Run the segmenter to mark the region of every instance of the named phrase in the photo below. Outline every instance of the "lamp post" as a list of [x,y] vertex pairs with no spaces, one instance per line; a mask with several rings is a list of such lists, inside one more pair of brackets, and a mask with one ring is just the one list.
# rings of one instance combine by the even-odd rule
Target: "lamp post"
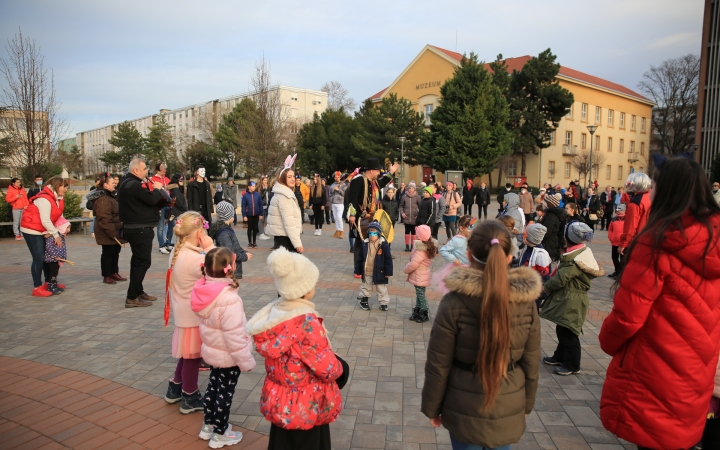
[[593,143],[594,139],[593,136],[597,128],[597,126],[593,125],[588,125],[587,128],[590,133],[591,137],[591,143],[590,152],[589,165],[590,183],[593,184],[592,177],[592,170],[593,166],[592,165],[593,147]]
[[400,183],[404,182],[404,143],[406,139],[403,135],[399,139],[401,143],[401,176]]

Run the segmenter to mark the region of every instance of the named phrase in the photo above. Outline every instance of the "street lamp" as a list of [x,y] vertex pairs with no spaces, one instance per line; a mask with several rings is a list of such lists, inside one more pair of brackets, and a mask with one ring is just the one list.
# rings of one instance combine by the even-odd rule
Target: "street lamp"
[[593,177],[592,172],[592,168],[593,144],[593,140],[594,142],[593,136],[597,128],[597,126],[593,125],[588,125],[587,128],[590,133],[591,137],[591,146],[590,151],[589,166],[590,180],[590,184],[593,184],[592,177]]
[[406,139],[403,135],[399,139],[401,143],[401,178],[400,183],[404,182],[404,143]]

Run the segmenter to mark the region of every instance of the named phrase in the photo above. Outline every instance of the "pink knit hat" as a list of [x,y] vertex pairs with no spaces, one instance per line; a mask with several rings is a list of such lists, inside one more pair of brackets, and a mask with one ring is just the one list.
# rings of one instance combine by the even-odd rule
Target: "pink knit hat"
[[428,241],[431,237],[431,230],[429,226],[425,225],[421,225],[416,227],[416,234],[418,239],[423,242]]

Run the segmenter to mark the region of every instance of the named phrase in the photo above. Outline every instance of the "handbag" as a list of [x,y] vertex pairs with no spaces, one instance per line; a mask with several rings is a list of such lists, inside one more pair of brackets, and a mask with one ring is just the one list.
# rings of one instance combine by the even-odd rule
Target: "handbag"
[[342,375],[336,379],[336,383],[341,390],[346,384],[349,378],[349,366],[347,362],[335,353],[335,356],[340,364],[342,365],[343,371]]
[[589,219],[589,220],[593,221],[597,221],[598,219],[598,215],[596,214],[592,214],[592,213],[588,215]]

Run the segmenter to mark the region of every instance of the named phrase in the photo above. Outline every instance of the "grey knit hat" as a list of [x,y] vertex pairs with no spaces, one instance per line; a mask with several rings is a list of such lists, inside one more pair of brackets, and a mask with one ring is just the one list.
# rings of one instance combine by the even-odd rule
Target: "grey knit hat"
[[574,244],[579,244],[587,242],[591,242],[594,236],[593,230],[589,226],[582,222],[576,221],[568,225],[565,231],[565,236],[568,241]]
[[416,189],[416,185],[412,180],[407,186],[407,188],[411,188]]
[[216,206],[216,211],[217,217],[219,221],[224,222],[234,218],[235,214],[235,209],[232,204],[226,201],[220,201]]
[[539,245],[542,241],[547,231],[547,228],[541,224],[536,223],[527,226],[526,229],[527,236],[526,237],[527,242],[533,245]]

